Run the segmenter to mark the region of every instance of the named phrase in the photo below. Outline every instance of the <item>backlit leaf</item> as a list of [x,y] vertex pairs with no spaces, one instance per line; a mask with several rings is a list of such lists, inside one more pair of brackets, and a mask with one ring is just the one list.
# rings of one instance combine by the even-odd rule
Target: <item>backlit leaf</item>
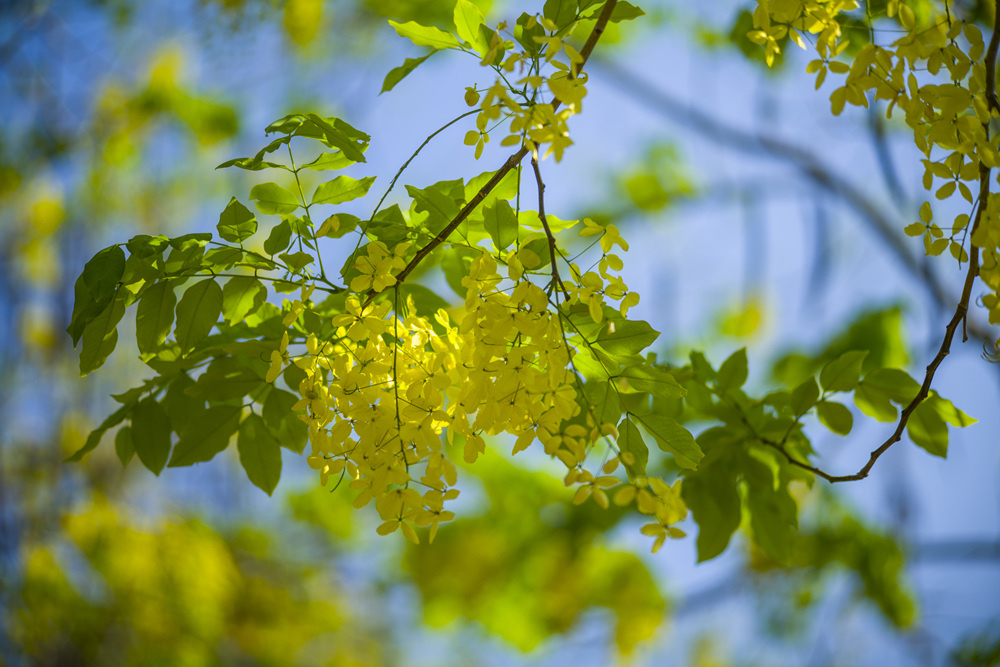
[[237,441],[238,452],[241,464],[251,482],[270,496],[273,492],[280,478],[282,463],[280,447],[268,429],[263,419],[255,414],[250,414],[240,426]]
[[206,337],[216,323],[222,311],[223,299],[222,289],[214,279],[206,279],[197,282],[186,290],[176,308],[176,321],[175,338],[182,351],[186,352],[192,349]]

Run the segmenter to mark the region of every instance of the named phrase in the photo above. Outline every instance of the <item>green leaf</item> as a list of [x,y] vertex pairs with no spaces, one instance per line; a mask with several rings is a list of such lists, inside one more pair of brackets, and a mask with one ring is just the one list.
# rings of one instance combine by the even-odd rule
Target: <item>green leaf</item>
[[176,321],[175,338],[183,353],[191,350],[207,336],[219,318],[222,310],[223,300],[222,288],[213,278],[199,281],[186,290],[176,308]]
[[117,298],[107,305],[105,310],[87,324],[83,331],[79,365],[81,377],[85,376],[102,366],[106,360],[114,350],[118,341],[117,325],[124,315],[125,307],[123,300]]
[[308,253],[304,252],[297,252],[295,253],[282,253],[279,257],[286,266],[294,273],[300,273],[303,268],[314,261],[314,257]]
[[791,406],[795,415],[803,415],[815,404],[820,395],[820,390],[815,378],[816,377],[810,376],[794,389],[791,396]]
[[192,465],[195,463],[208,461],[228,446],[231,437],[237,430],[243,409],[241,404],[210,407],[204,411],[191,416],[190,420],[180,433],[180,438],[168,463],[168,467],[176,467]]
[[98,446],[104,434],[110,429],[116,426],[126,419],[131,413],[135,406],[134,402],[133,404],[124,405],[104,420],[100,426],[92,431],[82,447],[65,460],[65,462],[78,462],[88,453]]
[[[515,39],[530,56],[536,56],[540,48],[540,43],[534,39],[546,37],[545,28],[533,18],[535,17],[523,12],[517,20],[514,30]],[[526,27],[529,23],[534,23],[530,29]]]
[[423,189],[408,185],[406,189],[413,200],[417,211],[426,211],[428,216],[423,225],[432,233],[436,233],[448,225],[461,211],[455,197],[448,193],[452,190],[463,193],[462,182],[458,181],[444,181],[433,184]]
[[920,384],[902,370],[890,368],[881,368],[867,374],[863,382],[869,388],[889,396],[895,402],[905,405],[912,401],[920,390]]
[[220,237],[227,241],[240,244],[254,234],[257,230],[257,222],[252,212],[248,209],[233,196],[226,208],[220,216],[217,228]]
[[544,17],[554,21],[559,28],[565,27],[577,17],[577,0],[546,0],[543,7],[543,13]]
[[173,325],[174,319],[174,312],[177,301],[173,288],[169,281],[161,281],[156,283],[143,292],[139,300],[136,312],[136,338],[139,351],[144,355],[154,355],[166,339]]
[[777,489],[771,472],[766,465],[751,458],[746,458],[743,468],[743,474],[748,486],[746,501],[755,542],[772,558],[779,563],[787,564],[790,560],[797,529],[797,505],[785,488],[779,485]]
[[716,381],[719,388],[723,391],[741,388],[746,381],[748,376],[748,363],[745,347],[735,352],[725,361],[720,366],[717,371]]
[[367,177],[357,180],[342,174],[331,181],[320,184],[313,195],[311,204],[338,204],[365,196],[375,180],[375,177]]
[[737,486],[737,474],[735,468],[725,460],[718,460],[710,465],[684,476],[682,486],[682,498],[691,511],[694,519],[699,528],[697,543],[698,562],[703,562],[714,558],[722,553],[728,545],[741,520],[741,504]]
[[[325,142],[328,146],[339,148],[346,158],[358,163],[366,162],[363,152],[368,147],[369,135],[358,130],[339,118],[322,118],[315,114],[306,114],[305,119],[309,122],[302,124],[296,133],[303,136],[315,136]],[[305,128],[310,124],[318,130],[318,136],[305,132]]]
[[978,422],[978,419],[973,418],[956,407],[951,401],[936,394],[933,394],[926,399],[926,403],[946,422],[956,427],[966,427]]
[[609,20],[612,23],[617,23],[623,21],[632,20],[645,15],[645,12],[641,9],[624,0],[618,0]]
[[133,445],[140,460],[151,472],[158,476],[169,458],[171,447],[170,435],[171,431],[170,421],[162,405],[152,397],[148,397],[137,404],[133,413],[131,424]]
[[649,393],[656,397],[664,399],[682,398],[687,394],[686,390],[680,385],[671,373],[656,367],[647,365],[640,365],[624,368],[617,377],[621,380],[618,384],[619,389],[624,392],[635,391]]
[[276,435],[281,446],[299,454],[304,450],[308,433],[308,426],[296,416],[293,407],[299,401],[299,397],[287,391],[275,388],[266,397],[261,413],[263,419],[270,431]]
[[78,343],[87,325],[106,310],[108,306],[115,297],[118,283],[124,274],[126,261],[124,252],[118,245],[113,245],[98,252],[85,266],[83,271],[75,284],[75,298],[73,312],[70,323],[66,330],[72,338],[75,348]]
[[124,426],[116,433],[115,442],[115,450],[118,457],[124,467],[128,465],[135,453],[134,447],[131,435],[131,428],[128,426]]
[[288,219],[282,219],[281,222],[274,226],[263,246],[265,252],[269,255],[273,256],[287,249],[291,240],[291,225]]
[[683,426],[671,418],[660,415],[652,414],[650,415],[632,415],[633,419],[647,431],[657,442],[658,447],[663,451],[672,454],[679,465],[684,468],[695,469],[704,454],[690,432]]
[[948,432],[947,425],[934,408],[925,401],[919,405],[910,415],[906,428],[907,432],[913,443],[935,456],[946,458],[948,446]]
[[639,320],[623,320],[619,321],[610,321],[604,326],[594,342],[610,353],[616,355],[629,355],[638,353],[653,343],[661,335],[646,322]]
[[226,246],[213,248],[205,252],[204,261],[204,267],[215,273],[225,271],[244,260],[245,252],[239,248]]
[[390,19],[389,23],[399,35],[408,39],[418,46],[428,46],[437,50],[449,48],[460,48],[460,43],[454,35],[434,27],[424,26],[412,21],[401,24]]
[[390,70],[384,79],[382,88],[380,94],[391,90],[407,76],[437,51],[433,51],[419,58],[406,58],[403,64]]
[[240,425],[237,444],[240,461],[251,482],[270,496],[276,487],[280,477],[282,465],[280,446],[268,429],[263,419],[255,414],[251,414]]
[[507,248],[516,240],[518,232],[518,224],[516,216],[508,201],[498,199],[492,204],[483,208],[484,224],[485,228],[491,237],[497,250],[501,251]]
[[820,374],[820,383],[825,391],[852,391],[858,384],[864,359],[868,355],[868,350],[852,350],[844,353],[839,357],[825,365]]
[[587,400],[593,411],[593,417],[598,425],[607,423],[617,424],[621,416],[621,404],[615,387],[609,381],[591,381],[584,384],[584,392]]
[[892,403],[889,395],[872,386],[867,381],[863,381],[855,388],[854,397],[855,403],[864,414],[883,422],[894,422],[897,417],[897,409]]
[[245,319],[247,315],[255,312],[266,301],[267,289],[260,280],[252,276],[241,276],[229,279],[223,288],[223,297],[222,316],[231,324],[235,324]]
[[168,417],[172,431],[179,434],[183,428],[191,419],[195,415],[205,410],[205,402],[189,395],[186,391],[196,383],[188,375],[182,374],[175,377],[170,383],[167,389],[166,395],[162,402],[162,406]]
[[643,439],[639,430],[630,419],[625,418],[618,425],[619,436],[617,442],[618,449],[621,454],[631,454],[634,460],[632,464],[623,462],[630,479],[646,476],[646,468],[648,461],[648,448]]
[[845,436],[849,434],[852,429],[853,423],[853,416],[849,409],[841,403],[830,401],[822,401],[816,405],[816,410],[819,421],[831,431],[840,435]]
[[264,378],[255,371],[234,357],[224,356],[213,360],[206,371],[196,380],[195,384],[185,390],[188,395],[202,401],[219,402],[244,397],[260,387],[264,384]]
[[355,162],[347,157],[341,150],[334,152],[325,152],[321,154],[312,162],[301,165],[301,168],[317,171],[336,170],[347,167],[355,163]]
[[262,214],[282,214],[291,213],[298,209],[301,205],[295,194],[276,183],[269,182],[256,185],[250,190],[250,199],[255,201],[255,206]]
[[490,44],[484,40],[480,32],[480,27],[484,22],[484,17],[477,6],[467,0],[458,0],[454,8],[453,17],[457,32],[459,37],[470,44],[481,55],[485,55],[489,50]]

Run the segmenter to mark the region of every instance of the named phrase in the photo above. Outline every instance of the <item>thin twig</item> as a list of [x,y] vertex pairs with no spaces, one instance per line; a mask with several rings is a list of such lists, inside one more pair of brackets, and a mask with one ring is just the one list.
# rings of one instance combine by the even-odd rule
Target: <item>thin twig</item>
[[571,297],[563,284],[558,273],[557,262],[558,255],[556,247],[556,242],[547,220],[544,209],[544,192],[545,186],[540,173],[537,157],[533,154],[531,162],[536,180],[538,195],[538,212],[547,238],[551,264],[552,268],[552,289],[562,291],[567,299]]
[[[510,156],[494,175],[460,211],[453,220],[425,245],[419,249],[413,258],[396,276],[396,284],[402,283],[424,258],[454,232],[482,202],[511,170],[518,166],[530,150],[523,145],[517,152]],[[583,58],[574,69],[575,76],[579,74],[594,48],[609,21],[617,0],[607,0],[594,28],[580,53]],[[365,304],[370,303],[377,293],[371,290],[366,297]],[[556,98],[551,104],[554,112],[560,105],[560,101]]]

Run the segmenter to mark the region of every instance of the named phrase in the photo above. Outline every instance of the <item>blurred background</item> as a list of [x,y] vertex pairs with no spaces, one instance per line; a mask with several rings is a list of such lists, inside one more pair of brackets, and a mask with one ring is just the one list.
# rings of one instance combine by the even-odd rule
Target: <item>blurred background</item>
[[[353,510],[347,490],[323,490],[301,456],[285,451],[284,479],[270,498],[247,481],[232,449],[207,464],[154,476],[140,465],[123,466],[111,436],[79,465],[62,462],[116,406],[112,398],[144,377],[127,327],[107,367],[81,380],[67,327],[76,277],[95,251],[139,233],[210,231],[230,196],[245,198],[255,176],[213,168],[224,160],[257,152],[269,122],[293,111],[339,116],[373,136],[364,175],[379,175],[373,196],[430,133],[465,111],[464,87],[492,82],[472,57],[442,52],[382,96],[384,74],[418,51],[392,31],[385,19],[449,25],[453,3],[448,0],[7,0],[0,3],[0,664],[7,665],[778,665],[1000,665],[1000,367],[986,359],[998,334],[973,312],[968,343],[954,346],[934,385],[980,423],[952,432],[948,460],[935,459],[904,440],[882,458],[867,481],[817,489],[801,502],[803,533],[793,567],[778,568],[740,539],[714,561],[697,565],[693,539],[672,542],[652,556],[633,516],[570,505],[564,486],[545,469],[495,452],[465,472],[462,513],[429,548],[375,535],[373,515]],[[573,120],[574,144],[561,163],[543,162],[548,210],[564,219],[600,215],[615,221],[630,243],[624,279],[643,296],[634,312],[660,330],[659,355],[681,363],[693,347],[717,363],[747,345],[754,388],[765,388],[815,368],[845,349],[866,348],[881,364],[923,373],[953,312],[963,272],[944,257],[927,264],[920,241],[902,236],[923,201],[920,164],[908,130],[878,108],[829,115],[828,86],[815,93],[807,55],[792,46],[772,71],[745,37],[754,3],[727,0],[693,3],[645,0],[646,18],[610,28],[592,59],[584,114]],[[447,129],[413,163],[402,181],[421,185],[498,168],[507,154],[490,145],[479,162],[461,141],[473,118]],[[889,432],[855,410],[856,427],[849,437],[819,436],[820,467],[836,474],[854,472]],[[541,10],[539,2],[478,0],[493,23]],[[992,26],[991,4],[952,2],[958,14]]]

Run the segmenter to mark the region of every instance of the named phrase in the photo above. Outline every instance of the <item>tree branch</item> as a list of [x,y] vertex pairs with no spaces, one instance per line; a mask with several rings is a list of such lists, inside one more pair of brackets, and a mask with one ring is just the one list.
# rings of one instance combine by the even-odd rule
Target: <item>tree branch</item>
[[[445,240],[459,227],[510,171],[516,167],[530,151],[526,146],[522,146],[517,152],[510,156],[493,176],[460,211],[453,220],[425,245],[419,249],[413,258],[396,276],[396,284],[402,283],[427,255]],[[587,61],[601,35],[604,31],[618,0],[607,0],[598,19],[581,52],[582,60],[574,69],[574,74],[578,75]],[[376,292],[370,290],[365,301],[366,305],[376,296]],[[562,104],[557,98],[551,104],[554,111]]]
[[547,220],[544,209],[544,192],[545,186],[540,173],[537,157],[533,156],[531,162],[536,181],[538,194],[538,212],[547,238],[551,264],[552,280],[552,289],[562,291],[566,298],[569,299],[569,294],[563,285],[558,272],[557,261],[558,256],[555,239]]

